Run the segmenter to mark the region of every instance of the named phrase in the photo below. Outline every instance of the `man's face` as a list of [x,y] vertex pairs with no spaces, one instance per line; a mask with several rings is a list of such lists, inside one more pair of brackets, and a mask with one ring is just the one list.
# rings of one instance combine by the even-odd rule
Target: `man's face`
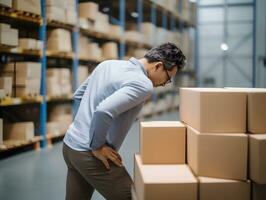
[[162,62],[155,62],[153,67],[149,74],[149,78],[150,78],[152,82],[154,87],[163,86],[168,83],[171,78],[174,77],[177,71],[177,67],[172,68],[172,70],[170,71],[165,69]]

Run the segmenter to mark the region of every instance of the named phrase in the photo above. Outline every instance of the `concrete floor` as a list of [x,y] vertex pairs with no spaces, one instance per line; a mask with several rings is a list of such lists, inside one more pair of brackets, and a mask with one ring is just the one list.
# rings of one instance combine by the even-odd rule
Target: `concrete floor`
[[[62,142],[59,142],[50,149],[41,150],[40,152],[31,151],[10,157],[0,161],[0,199],[5,200],[63,200],[65,196],[66,167],[61,152],[62,146]],[[137,121],[132,127],[121,148],[120,153],[123,159],[124,164],[131,175],[133,174],[133,154],[139,152],[139,126]],[[165,120],[178,120],[178,111],[171,112],[146,119],[144,121]],[[95,200],[100,200],[104,199],[99,193],[95,192],[92,199]]]

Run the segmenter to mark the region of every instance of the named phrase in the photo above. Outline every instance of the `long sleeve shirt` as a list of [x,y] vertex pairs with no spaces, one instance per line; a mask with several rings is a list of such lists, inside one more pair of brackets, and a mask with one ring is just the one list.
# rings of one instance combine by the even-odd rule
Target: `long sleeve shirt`
[[80,100],[80,104],[73,122],[69,127],[64,138],[64,143],[75,150],[81,151],[94,150],[99,148],[104,145],[108,145],[118,151],[121,146],[123,141],[141,109],[145,101],[151,94],[153,89],[153,85],[151,81],[148,77],[144,65],[135,58],[132,58],[127,61],[113,60],[104,61],[97,66],[93,72],[81,86],[77,90],[74,94],[74,98]]

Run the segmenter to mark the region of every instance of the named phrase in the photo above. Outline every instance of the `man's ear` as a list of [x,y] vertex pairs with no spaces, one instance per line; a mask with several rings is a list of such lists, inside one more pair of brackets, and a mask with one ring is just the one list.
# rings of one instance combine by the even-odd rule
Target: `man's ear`
[[162,66],[163,66],[162,62],[156,62],[155,65],[155,69],[157,70]]

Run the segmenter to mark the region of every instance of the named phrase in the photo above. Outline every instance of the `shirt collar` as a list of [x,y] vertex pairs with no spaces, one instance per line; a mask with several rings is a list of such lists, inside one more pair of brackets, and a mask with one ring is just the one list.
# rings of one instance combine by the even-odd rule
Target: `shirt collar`
[[132,57],[128,60],[135,65],[136,65],[140,66],[142,70],[145,74],[147,76],[148,75],[146,70],[143,64],[137,59],[133,57]]

